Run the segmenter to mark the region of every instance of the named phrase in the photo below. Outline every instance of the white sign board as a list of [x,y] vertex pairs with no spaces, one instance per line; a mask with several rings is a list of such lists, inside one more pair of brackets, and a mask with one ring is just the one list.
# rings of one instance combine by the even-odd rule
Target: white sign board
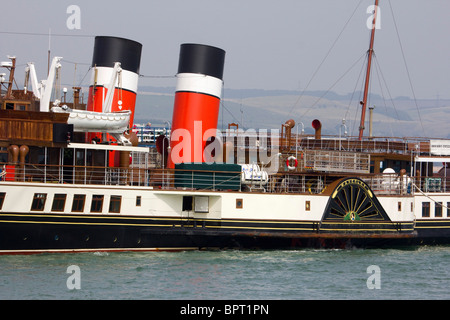
[[450,155],[450,140],[430,140],[430,153],[433,155]]

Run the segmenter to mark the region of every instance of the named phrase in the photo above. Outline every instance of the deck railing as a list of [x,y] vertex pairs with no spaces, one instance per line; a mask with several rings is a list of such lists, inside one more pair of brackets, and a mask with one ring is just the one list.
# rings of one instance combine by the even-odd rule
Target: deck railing
[[[95,167],[44,165],[34,165],[28,164],[20,166],[14,166],[6,164],[0,164],[2,171],[0,175],[0,181],[14,181],[65,184],[106,185],[124,185],[144,187],[149,187],[166,190],[184,190],[189,189],[213,191],[217,190],[247,192],[284,193],[296,193],[321,194],[333,181],[346,176],[342,174],[294,173],[288,172],[269,175],[263,180],[254,180],[250,182],[241,179],[242,172],[192,171],[167,169]],[[421,190],[425,192],[444,192],[449,190],[450,184],[450,179],[431,177],[401,177],[395,174],[355,174],[354,177],[358,177],[368,184],[376,195],[406,195],[414,193],[414,184]]]
[[430,138],[420,137],[365,137],[360,140],[357,136],[337,135],[322,135],[320,139],[316,139],[314,134],[297,134],[293,131],[290,136],[283,136],[273,133],[269,134],[265,133],[225,131],[222,134],[224,141],[232,141],[235,147],[242,148],[252,147],[253,141],[258,141],[264,144],[265,147],[272,148],[274,147],[286,151],[294,152],[302,150],[328,150],[354,152],[387,153],[401,154],[406,155],[415,154],[430,155]]

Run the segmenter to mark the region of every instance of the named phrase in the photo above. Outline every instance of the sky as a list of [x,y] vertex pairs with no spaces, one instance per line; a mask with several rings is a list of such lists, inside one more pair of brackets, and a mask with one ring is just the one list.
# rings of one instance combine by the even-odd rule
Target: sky
[[[31,61],[35,63],[39,80],[46,78],[49,43],[52,56],[63,56],[63,84],[69,86],[82,84],[88,85],[89,77],[87,73],[92,60],[94,37],[100,35],[124,37],[142,43],[143,47],[140,74],[146,76],[139,79],[139,86],[175,86],[179,49],[182,43],[200,43],[219,47],[226,51],[224,78],[224,89],[309,90],[331,90],[341,94],[346,94],[360,88],[358,82],[364,62],[364,55],[368,49],[370,32],[366,25],[371,14],[366,10],[375,0],[226,0],[151,0],[147,1],[87,0],[55,1],[15,0],[2,3],[0,37],[0,61],[7,61],[7,55],[17,56],[17,82],[22,86],[25,63]],[[450,0],[380,0],[380,29],[376,29],[375,50],[378,79],[382,79],[392,96],[415,96],[420,99],[450,98],[450,18]],[[79,29],[69,29],[68,22],[74,13],[66,11],[71,4],[80,8]],[[379,93],[378,81],[373,80],[372,92]]]

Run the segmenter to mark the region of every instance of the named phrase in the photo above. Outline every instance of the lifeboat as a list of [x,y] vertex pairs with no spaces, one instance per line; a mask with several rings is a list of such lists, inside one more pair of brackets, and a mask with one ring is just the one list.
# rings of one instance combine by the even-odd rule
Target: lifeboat
[[69,113],[68,124],[73,124],[75,132],[97,132],[122,133],[128,129],[130,118],[132,111],[128,110],[113,112],[99,112],[69,109],[66,105],[61,107],[52,107],[51,112]]

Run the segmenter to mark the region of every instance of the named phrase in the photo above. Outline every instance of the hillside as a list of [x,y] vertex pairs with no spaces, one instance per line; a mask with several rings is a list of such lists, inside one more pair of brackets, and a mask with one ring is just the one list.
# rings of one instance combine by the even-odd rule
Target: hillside
[[[320,119],[323,125],[322,134],[338,134],[344,116],[349,135],[358,135],[360,111],[359,101],[360,93],[341,95],[331,92],[326,93],[318,91],[301,93],[296,91],[264,90],[238,90],[225,88],[222,101],[218,124],[219,128],[226,128],[229,122],[242,123],[244,128],[272,128],[279,129],[281,124],[290,119],[294,119],[297,123],[302,122],[306,133],[312,133],[311,122],[315,119]],[[392,100],[385,100],[374,94],[370,99],[370,105],[375,106],[373,118],[373,134],[379,136],[405,136],[450,137],[450,128],[447,124],[450,118],[450,100],[414,100],[407,97],[398,97]],[[154,125],[162,125],[166,121],[171,121],[174,101],[174,88],[141,87],[138,94],[135,119],[135,123],[145,123],[150,122]],[[368,127],[369,111],[367,111],[366,131],[368,135]]]

